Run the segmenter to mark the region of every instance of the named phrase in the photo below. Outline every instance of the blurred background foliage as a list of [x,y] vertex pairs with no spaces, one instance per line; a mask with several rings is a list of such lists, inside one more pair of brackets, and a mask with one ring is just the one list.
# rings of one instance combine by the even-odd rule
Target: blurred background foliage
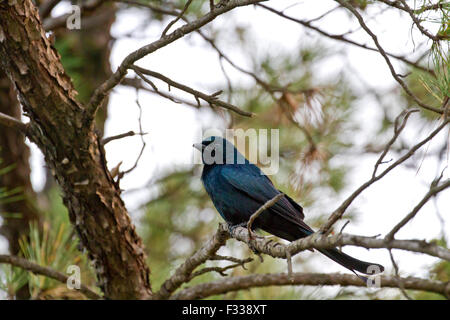
[[[217,117],[225,129],[260,129],[280,128],[280,171],[272,178],[275,185],[300,203],[307,210],[312,207],[321,212],[330,211],[326,201],[318,201],[319,197],[337,197],[348,183],[347,175],[350,169],[347,164],[334,160],[340,154],[360,155],[364,153],[379,153],[386,138],[390,136],[395,116],[401,111],[385,103],[385,98],[370,90],[362,94],[349,79],[349,73],[344,71],[326,79],[317,76],[315,71],[330,57],[340,57],[343,53],[322,42],[307,43],[301,42],[296,50],[285,52],[281,50],[263,55],[254,54],[247,30],[236,24],[233,30],[222,30],[209,25],[204,29],[214,42],[219,38],[221,44],[231,43],[251,59],[252,70],[247,70],[248,76],[257,75],[259,84],[250,87],[234,83],[211,89],[211,92],[224,90],[223,95],[244,110],[256,113],[258,117],[246,118],[222,112]],[[147,186],[152,197],[137,210],[137,227],[146,247],[151,274],[152,287],[155,292],[167,277],[212,234],[221,220],[204,190],[199,179],[201,166],[194,166],[189,168],[174,167],[158,174]],[[95,277],[85,253],[78,250],[78,240],[68,219],[67,211],[62,203],[57,186],[51,183],[40,194],[36,200],[43,214],[41,228],[32,223],[29,235],[21,240],[22,257],[63,272],[72,264],[80,266],[84,285],[95,285]],[[116,13],[134,7],[133,1],[124,1],[119,5],[114,5],[108,22],[95,26],[95,36],[88,30],[74,31],[56,30],[55,46],[61,55],[64,66],[74,82],[81,101],[87,102],[93,91],[110,73],[109,54],[114,41],[109,32]],[[402,72],[410,74],[406,79],[408,85],[419,99],[437,108],[449,94],[449,54],[448,47],[433,45],[421,60],[421,65],[431,68],[431,73],[405,67]],[[315,288],[293,287],[268,287],[228,293],[213,299],[321,299],[325,298],[346,299],[376,299],[384,297],[403,298],[397,291],[378,293],[355,291],[351,287],[325,293]],[[58,282],[5,265],[0,265],[0,288],[10,297],[26,283],[32,299],[76,299],[81,297]],[[377,134],[368,145],[357,145],[353,136],[362,129],[361,123],[355,120],[355,108],[367,95],[374,95],[384,112]],[[218,253],[241,258],[253,257],[253,261],[245,265],[247,270],[238,267],[225,272],[230,276],[254,273],[285,272],[285,263],[265,256],[263,264],[247,247],[231,239]],[[182,9],[187,1],[138,0],[141,4],[173,11]],[[429,278],[448,281],[450,277],[450,264],[445,261],[429,267]],[[209,1],[193,1],[185,16],[189,21],[209,12]],[[170,18],[156,10],[147,10],[149,18],[145,23],[163,29]],[[20,201],[20,190],[6,190],[0,186],[0,201]],[[294,264],[297,271],[311,271],[307,253],[295,257]],[[440,19],[436,23],[442,24],[439,33],[448,34],[448,11],[441,10]],[[192,280],[189,285],[221,278],[218,273],[207,273]],[[414,106],[412,99],[393,89],[388,94],[398,101]],[[436,114],[421,111],[418,126],[437,119]],[[370,7],[380,5],[373,1],[352,1],[353,5],[365,11]],[[313,228],[318,228],[327,216],[317,215],[308,220]],[[442,297],[427,293],[412,292],[415,299],[434,299]],[[102,129],[107,115],[105,107],[96,124]],[[403,151],[404,145],[401,140],[392,147],[396,151]],[[226,266],[228,262],[208,262],[207,266]],[[418,1],[417,9],[429,1]],[[0,176],[4,170],[15,170],[10,167],[0,169]],[[199,112],[209,112],[205,106]],[[424,19],[430,11],[423,11]]]

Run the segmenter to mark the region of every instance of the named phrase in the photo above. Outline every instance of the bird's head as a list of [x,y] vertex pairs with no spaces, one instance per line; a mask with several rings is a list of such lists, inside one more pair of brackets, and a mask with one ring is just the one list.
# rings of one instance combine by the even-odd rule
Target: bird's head
[[234,145],[227,140],[217,136],[212,136],[205,139],[200,143],[195,144],[192,146],[202,152],[202,160],[205,165],[228,164],[243,164],[248,162],[245,158],[234,146]]

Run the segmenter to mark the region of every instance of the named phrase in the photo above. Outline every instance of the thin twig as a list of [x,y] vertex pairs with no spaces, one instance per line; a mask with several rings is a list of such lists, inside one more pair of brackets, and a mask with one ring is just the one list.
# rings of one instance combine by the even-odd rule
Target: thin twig
[[192,0],[188,0],[185,5],[183,9],[176,18],[169,23],[163,31],[161,37],[167,36],[166,35],[167,33],[171,27],[173,25],[181,18],[188,9],[189,7],[192,2]]
[[[143,80],[136,78],[125,78],[121,83],[121,85],[128,86],[138,89],[144,90],[153,94],[156,94],[173,102],[179,104],[184,104],[195,108],[199,108],[198,104],[187,100],[162,91],[158,89],[157,90],[151,89],[146,86],[142,83]],[[200,105],[200,107],[206,107],[206,105]]]
[[27,135],[28,129],[28,124],[26,124],[22,122],[17,119],[6,114],[0,112],[0,124],[1,124],[7,127],[15,129],[19,131],[25,135]]
[[266,202],[256,211],[252,214],[247,223],[247,228],[250,239],[252,236],[252,232],[251,228],[254,221],[262,212],[268,209],[274,205],[280,199],[285,195],[281,193],[279,194],[278,194],[274,197]]
[[447,179],[445,182],[438,186],[432,187],[430,189],[427,193],[422,199],[414,208],[411,212],[400,221],[386,236],[386,240],[390,240],[394,238],[394,235],[412,219],[413,219],[422,207],[427,203],[429,199],[435,196],[440,192],[450,187],[450,179]]
[[393,77],[400,85],[407,94],[421,107],[427,110],[432,111],[439,114],[443,114],[443,110],[441,110],[423,103],[420,99],[416,97],[406,84],[396,72],[386,52],[380,44],[377,37],[368,27],[365,22],[363,18],[355,8],[346,1],[342,0],[335,0],[350,11],[356,17],[358,21],[361,26],[372,39],[378,49],[378,52],[382,55],[386,62]]
[[[245,267],[245,263],[248,263],[254,260],[252,258],[248,258],[246,259],[241,261],[224,267],[206,267],[202,269],[191,274],[190,279],[188,280],[192,280],[194,278],[209,272],[216,272],[220,274],[222,276],[226,276],[228,275],[224,272],[226,271],[238,267],[243,267],[241,268],[246,269]],[[207,259],[210,260],[212,259]]]
[[[288,20],[295,22],[304,26],[305,27],[315,31],[322,35],[331,39],[344,42],[367,50],[374,51],[379,51],[375,48],[369,47],[363,44],[358,43],[352,40],[347,38],[343,35],[337,35],[331,34],[326,32],[321,29],[314,26],[307,21],[301,20],[287,15],[277,10],[262,4],[255,4],[258,6],[278,15]],[[405,58],[405,57],[386,52],[387,55],[405,63],[416,68],[431,74],[431,75],[435,75],[433,71],[422,66]]]
[[216,255],[211,256],[208,260],[215,261],[223,261],[221,260],[229,261],[242,264],[244,269],[246,269],[244,264],[249,262],[253,261],[253,258],[251,258],[241,259],[230,256],[225,256],[214,254]]
[[216,255],[216,253],[225,243],[229,237],[228,229],[221,224],[218,229],[211,239],[210,239],[198,250],[191,256],[179,267],[177,269],[173,275],[163,283],[159,291],[152,297],[155,299],[168,299],[172,293],[184,283],[190,281],[194,269],[201,265],[211,257]]
[[141,132],[135,133],[134,131],[130,131],[128,132],[105,138],[102,140],[102,144],[105,145],[110,142],[114,140],[122,139],[123,138],[138,135],[146,135],[149,133]]
[[395,275],[398,282],[398,286],[402,293],[408,300],[412,300],[412,299],[407,293],[403,282],[400,276],[399,272],[399,268],[393,256],[392,251],[393,250],[389,249],[390,258],[393,265],[395,271]]
[[332,225],[338,220],[339,220],[356,197],[367,188],[375,182],[382,178],[393,169],[408,159],[419,149],[428,142],[435,136],[444,128],[446,127],[450,121],[449,117],[443,121],[441,125],[436,128],[433,132],[424,139],[414,146],[405,154],[396,161],[381,173],[378,175],[373,177],[362,185],[347,198],[331,215],[326,223],[321,227],[320,232],[323,233],[328,233]]
[[[383,160],[385,156],[402,131],[405,127],[408,119],[410,115],[414,112],[418,112],[420,110],[416,109],[411,109],[409,110],[405,110],[400,113],[396,118],[394,124],[394,134],[390,141],[387,143],[382,153],[378,159],[374,167],[373,174],[372,172],[372,177],[373,179],[376,175],[377,170],[379,165],[383,163]],[[399,118],[403,116],[403,120],[400,126],[398,126],[398,124]]]
[[257,3],[266,0],[230,0],[224,5],[216,8],[200,18],[190,23],[185,24],[171,33],[129,54],[122,62],[116,71],[101,85],[96,89],[89,102],[86,107],[86,113],[87,121],[93,121],[95,115],[99,107],[104,99],[115,86],[119,84],[126,75],[129,68],[138,60],[149,54],[150,54],[196,30],[202,27],[213,20],[217,17],[237,7],[244,6]]
[[[118,180],[119,181],[124,175],[129,173],[134,170],[137,166],[143,154],[143,152],[146,146],[146,143],[143,137],[143,134],[140,135],[142,146],[139,154],[133,166],[127,170],[124,171],[119,173]],[[136,103],[139,109],[139,120],[138,118],[139,128],[140,132],[143,132],[142,125],[142,108],[139,101],[138,96],[136,99]]]
[[246,112],[231,104],[217,99],[218,98],[214,94],[210,95],[203,93],[192,88],[174,81],[167,77],[159,73],[133,65],[129,68],[133,70],[140,76],[143,74],[154,77],[161,80],[171,86],[191,94],[198,99],[201,99],[207,102],[211,105],[216,105],[228,109],[237,113],[241,115],[251,117],[253,114],[250,112]]
[[407,4],[404,0],[397,0],[401,2],[403,6],[405,11],[409,14],[414,23],[422,34],[426,36],[435,42],[439,41],[440,39],[436,36],[435,36],[430,33],[421,25],[419,20],[416,16],[413,11]]

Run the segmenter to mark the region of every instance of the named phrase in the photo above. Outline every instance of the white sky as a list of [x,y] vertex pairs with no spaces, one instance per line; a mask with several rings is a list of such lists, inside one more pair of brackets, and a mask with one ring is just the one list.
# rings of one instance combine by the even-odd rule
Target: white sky
[[[261,9],[246,6],[216,19],[212,24],[217,28],[223,29],[238,23],[250,31],[257,49],[251,54],[274,52],[297,48],[299,43],[313,43],[318,39],[333,49],[345,48],[345,58],[332,58],[316,72],[325,79],[331,77],[344,66],[351,64],[351,69],[359,73],[352,79],[359,90],[364,90],[364,84],[360,84],[359,77],[372,87],[383,90],[390,89],[394,83],[386,63],[379,54],[324,38],[311,31],[306,32],[302,27]],[[123,189],[133,189],[141,187],[163,170],[188,164],[192,156],[192,143],[197,142],[198,132],[202,125],[221,122],[213,115],[199,114],[196,110],[141,91],[139,96],[143,111],[143,130],[150,133],[144,137],[147,146],[137,169],[122,180],[121,185]],[[396,169],[364,192],[350,207],[359,213],[358,221],[347,226],[345,232],[366,235],[385,234],[420,201],[437,172],[436,163],[427,159],[418,173],[403,166]],[[139,61],[138,65],[157,71],[177,81],[203,91],[212,93],[219,87],[227,88],[215,53],[197,35],[183,38]],[[387,51],[394,53],[410,52],[414,47],[411,37],[411,26],[409,17],[393,12],[370,21],[369,25]],[[432,200],[423,208],[416,218],[398,233],[398,238],[431,239],[438,236],[441,230],[441,225],[436,214],[436,207],[446,221],[446,233],[450,234],[449,224],[450,194],[449,189],[441,194],[435,208]],[[138,122],[139,110],[135,103],[135,90],[118,86],[111,95],[105,137],[133,130],[139,131]],[[340,199],[325,197],[328,213],[332,212],[344,198],[369,178],[378,155],[369,154],[356,159],[350,159],[346,156],[336,157],[335,162],[344,161],[352,166],[350,184]],[[122,169],[132,167],[141,148],[140,137],[132,137],[125,140],[114,141],[107,145],[108,166],[113,167],[122,160]],[[143,32],[140,39],[129,38],[116,41],[113,47],[111,61],[114,70],[127,54],[157,39],[163,30],[156,22]],[[337,5],[331,1],[296,1],[269,1],[266,5],[282,9],[293,3],[300,3],[284,12],[297,18],[308,19],[318,16]],[[437,260],[424,256],[394,250],[402,275],[426,276],[421,268]],[[381,115],[374,100],[364,99],[359,106],[360,110],[356,116],[367,127],[359,141],[369,139],[377,128]],[[148,16],[141,10],[128,10],[118,15],[112,30],[113,36],[117,37],[133,30]],[[335,34],[357,28],[356,22],[349,23],[349,14],[339,10],[315,25]],[[367,250],[360,248],[346,247],[345,251],[359,258],[381,263],[390,269],[392,263],[386,250]],[[250,60],[238,47],[227,45],[228,39],[219,39],[219,45],[239,66],[250,69]],[[41,188],[43,183],[42,157],[33,146],[32,165],[32,182],[37,189]],[[149,196],[149,191],[145,188],[140,192],[134,192],[124,198],[132,215],[137,216],[135,211]],[[244,83],[250,87],[254,85],[252,80],[227,66],[227,70],[235,83]],[[324,258],[317,258],[319,271],[323,271],[322,266],[326,263],[326,272],[345,270]],[[417,130],[412,120],[403,134],[409,142],[416,137]],[[362,31],[350,35],[353,40],[373,46],[372,42]],[[306,209],[306,218],[319,214],[318,207]],[[433,128],[429,126],[420,135],[423,139]],[[400,64],[392,58],[393,65],[401,72]],[[437,139],[446,139],[446,133],[441,133]],[[433,142],[429,147],[430,152],[438,144]],[[160,88],[166,90],[166,86],[156,82]],[[412,35],[418,35],[414,28]]]

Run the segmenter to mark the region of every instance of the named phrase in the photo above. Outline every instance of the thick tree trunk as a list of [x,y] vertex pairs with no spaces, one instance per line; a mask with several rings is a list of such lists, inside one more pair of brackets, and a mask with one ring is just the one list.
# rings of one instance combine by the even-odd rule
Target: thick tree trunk
[[36,9],[30,0],[19,1],[4,1],[0,3],[0,60],[3,67],[15,85],[25,112],[30,118],[28,137],[38,145],[62,190],[64,202],[69,210],[70,217],[89,256],[95,263],[99,284],[108,298],[123,299],[142,299],[151,296],[149,273],[141,240],[136,233],[120,195],[120,190],[113,181],[107,169],[102,147],[83,106],[76,100],[73,86],[69,77],[65,74],[57,53],[46,37]]
[[[55,36],[55,47],[63,47],[65,50],[59,52],[66,72],[74,80],[75,88],[78,93],[77,98],[80,103],[87,103],[94,92],[103,82],[107,80],[112,73],[110,63],[110,58],[112,38],[110,32],[110,28],[115,20],[116,8],[116,4],[106,2],[92,10],[83,12],[81,30],[71,30],[66,28],[65,24],[56,26],[55,29],[45,31],[52,31]],[[109,99],[107,97],[102,103],[95,118],[96,129],[103,136],[105,122],[107,118],[108,104]],[[46,192],[55,186],[55,182],[50,170],[46,170],[46,181],[43,192]],[[73,63],[73,61],[82,61],[82,63]],[[83,23],[89,18],[90,23]],[[46,6],[40,5],[40,9]],[[64,62],[67,61],[67,67]]]

